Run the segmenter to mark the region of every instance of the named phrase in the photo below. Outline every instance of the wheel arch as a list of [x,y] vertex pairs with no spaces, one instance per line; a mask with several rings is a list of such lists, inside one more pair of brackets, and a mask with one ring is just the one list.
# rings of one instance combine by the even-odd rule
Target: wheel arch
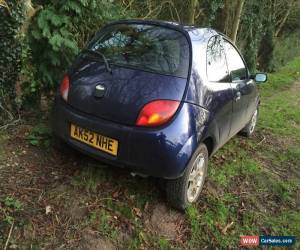
[[212,136],[207,136],[202,142],[207,147],[209,158],[214,152],[216,143]]

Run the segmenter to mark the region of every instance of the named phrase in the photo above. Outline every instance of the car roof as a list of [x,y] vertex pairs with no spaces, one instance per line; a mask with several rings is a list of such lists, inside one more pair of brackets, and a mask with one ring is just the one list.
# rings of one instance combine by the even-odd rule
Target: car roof
[[199,27],[192,25],[184,25],[177,22],[160,20],[153,20],[133,19],[125,19],[123,20],[115,21],[109,24],[142,24],[155,25],[167,27],[180,31],[190,36],[191,40],[197,40],[197,37],[200,38],[207,40],[211,37],[219,34],[220,35],[224,36],[224,35],[211,28],[203,27]]

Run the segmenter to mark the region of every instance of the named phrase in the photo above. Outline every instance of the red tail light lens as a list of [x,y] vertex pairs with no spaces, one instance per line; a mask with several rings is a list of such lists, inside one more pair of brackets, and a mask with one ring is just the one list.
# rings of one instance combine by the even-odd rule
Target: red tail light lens
[[63,99],[66,101],[68,100],[69,86],[70,85],[69,80],[69,78],[66,74],[63,79],[60,86],[60,93]]
[[169,121],[178,109],[180,102],[176,101],[168,100],[156,100],[145,105],[141,111],[136,122],[137,127],[138,126],[156,126],[161,125]]

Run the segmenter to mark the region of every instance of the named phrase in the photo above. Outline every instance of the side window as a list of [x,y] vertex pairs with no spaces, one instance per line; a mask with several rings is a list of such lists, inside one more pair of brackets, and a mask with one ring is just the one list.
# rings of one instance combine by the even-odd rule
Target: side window
[[207,76],[209,81],[216,82],[228,82],[229,80],[229,76],[224,49],[222,45],[222,39],[218,36],[213,36],[209,41],[207,47]]
[[224,45],[226,53],[227,58],[227,62],[229,70],[231,75],[232,81],[236,81],[243,80],[247,79],[247,70],[245,65],[240,55],[236,49],[232,44],[225,40],[224,41]]

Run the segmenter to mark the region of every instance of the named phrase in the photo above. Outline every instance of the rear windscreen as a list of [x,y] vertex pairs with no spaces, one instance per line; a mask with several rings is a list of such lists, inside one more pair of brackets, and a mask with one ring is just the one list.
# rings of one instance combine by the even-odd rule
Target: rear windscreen
[[143,70],[182,77],[187,77],[189,66],[189,45],[187,39],[181,32],[160,26],[139,24],[116,24],[104,28],[93,40],[89,46],[90,49],[103,53],[108,60],[110,64],[131,67]]

